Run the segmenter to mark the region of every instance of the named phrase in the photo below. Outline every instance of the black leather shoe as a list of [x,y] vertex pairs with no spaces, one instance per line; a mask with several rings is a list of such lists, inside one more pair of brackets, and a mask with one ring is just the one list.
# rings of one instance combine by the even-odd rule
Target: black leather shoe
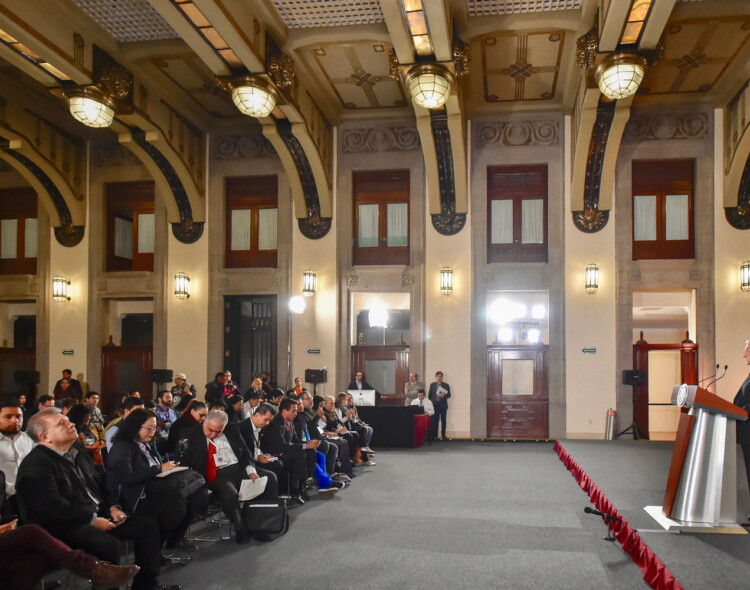
[[304,505],[305,504],[305,500],[303,499],[299,493],[292,493],[291,496],[292,501],[300,505]]
[[306,502],[310,500],[310,498],[306,491],[304,490],[300,492],[300,498]]
[[248,542],[252,539],[252,535],[249,531],[245,529],[240,529],[235,534],[235,542],[239,544],[243,544]]
[[190,561],[190,557],[180,557],[173,555],[169,555],[161,554],[161,565],[179,565],[186,566]]

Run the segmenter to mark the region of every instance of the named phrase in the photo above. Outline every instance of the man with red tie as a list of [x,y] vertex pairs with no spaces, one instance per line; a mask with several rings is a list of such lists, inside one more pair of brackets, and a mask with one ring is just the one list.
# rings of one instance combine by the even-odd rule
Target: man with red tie
[[320,443],[319,439],[303,443],[297,436],[294,429],[293,422],[297,414],[297,401],[288,397],[281,399],[278,415],[261,431],[260,446],[263,453],[277,457],[282,461],[284,472],[289,475],[290,483],[290,493],[292,500],[299,504],[304,504],[308,498],[305,492],[305,481],[315,473],[316,459],[316,449]]
[[[228,424],[228,417],[225,412],[216,410],[208,413],[204,422],[184,430],[180,437],[185,451],[181,458],[182,465],[190,467],[204,476],[208,487],[218,495],[222,510],[234,527],[236,532],[235,541],[243,544],[251,539],[251,534],[244,525],[238,497],[242,479],[249,478],[254,481],[259,477],[258,471],[254,465],[249,451],[236,424]],[[261,475],[269,477],[265,491],[261,497],[273,502],[278,502],[276,477],[272,472],[263,470]]]

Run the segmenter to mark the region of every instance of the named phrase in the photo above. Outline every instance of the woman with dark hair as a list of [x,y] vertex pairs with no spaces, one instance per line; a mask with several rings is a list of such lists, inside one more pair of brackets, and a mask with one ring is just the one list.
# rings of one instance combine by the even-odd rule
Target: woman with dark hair
[[156,478],[159,474],[173,470],[178,464],[173,461],[163,462],[152,442],[156,429],[157,419],[154,412],[141,408],[136,408],[125,418],[119,424],[118,430],[114,437],[114,443],[107,459],[107,480],[111,490],[119,499],[120,504],[129,512],[143,512],[155,518],[159,523],[162,543],[166,542],[166,548],[171,549],[177,548],[192,550],[196,548],[184,538],[193,514],[191,510],[190,500],[186,501],[179,493],[166,493],[169,483],[166,479]]
[[74,424],[79,437],[79,443],[83,447],[90,453],[96,466],[103,466],[101,450],[105,445],[99,438],[97,433],[92,430],[90,426],[91,408],[85,404],[76,404],[68,411],[67,416],[70,422]]
[[179,450],[180,433],[187,428],[203,422],[208,411],[205,403],[192,398],[186,406],[184,411],[170,427],[169,431],[167,449],[171,454]]

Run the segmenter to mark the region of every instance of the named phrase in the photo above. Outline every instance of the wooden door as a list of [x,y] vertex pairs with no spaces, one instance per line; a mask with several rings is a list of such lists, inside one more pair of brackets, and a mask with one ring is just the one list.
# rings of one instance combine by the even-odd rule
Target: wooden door
[[548,345],[526,346],[508,346],[492,344],[488,348],[487,434],[487,438],[548,438]]
[[270,383],[277,384],[277,302],[276,295],[225,296],[225,364],[223,368],[231,371],[234,382],[239,384],[243,391],[251,386],[252,380],[263,372],[268,372]]
[[102,412],[110,418],[114,417],[122,393],[137,390],[141,393],[141,397],[146,400],[151,400],[153,396],[153,384],[151,380],[152,360],[153,355],[151,347],[121,347],[109,345],[102,347],[102,381],[100,405]]

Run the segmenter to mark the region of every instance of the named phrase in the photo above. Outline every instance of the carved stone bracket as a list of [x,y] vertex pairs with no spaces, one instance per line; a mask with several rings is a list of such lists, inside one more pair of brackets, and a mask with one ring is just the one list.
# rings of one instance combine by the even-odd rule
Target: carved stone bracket
[[443,235],[454,235],[460,232],[466,222],[466,214],[456,213],[456,202],[454,170],[450,131],[448,127],[446,113],[431,111],[431,127],[435,146],[440,193],[441,213],[432,215],[433,227]]
[[9,148],[7,145],[0,145],[0,149],[21,164],[43,185],[54,205],[60,219],[60,225],[54,228],[55,237],[62,246],[72,247],[80,243],[85,233],[85,226],[73,226],[71,212],[62,194],[51,178],[34,162],[29,158],[15,150]]
[[576,48],[576,64],[580,67],[586,69],[592,68],[595,64],[598,48],[598,33],[595,26],[585,34],[577,39]]
[[736,207],[729,207],[725,208],[725,216],[729,224],[734,228],[744,230],[750,229],[750,156],[748,156],[743,171],[740,182],[738,194],[738,203]]
[[197,222],[193,221],[192,207],[185,188],[178,174],[166,156],[155,146],[146,139],[146,135],[141,129],[132,129],[132,137],[136,144],[146,152],[163,174],[177,205],[181,222],[172,224],[173,235],[182,243],[193,243],[199,239],[203,232],[203,222]]
[[306,238],[313,239],[319,239],[325,236],[332,226],[332,219],[320,217],[320,202],[316,183],[310,162],[300,142],[293,134],[291,124],[286,120],[278,120],[276,124],[279,135],[288,149],[293,160],[301,183],[308,217],[298,219],[299,229]]
[[586,163],[584,190],[584,211],[573,211],[573,220],[576,227],[584,233],[596,233],[606,226],[609,216],[609,211],[599,211],[599,204],[602,172],[609,134],[615,114],[615,102],[601,98],[597,110],[597,116],[593,127]]
[[471,71],[471,52],[470,45],[461,40],[457,35],[454,35],[454,41],[452,53],[455,72],[455,76],[459,78],[470,73]]

